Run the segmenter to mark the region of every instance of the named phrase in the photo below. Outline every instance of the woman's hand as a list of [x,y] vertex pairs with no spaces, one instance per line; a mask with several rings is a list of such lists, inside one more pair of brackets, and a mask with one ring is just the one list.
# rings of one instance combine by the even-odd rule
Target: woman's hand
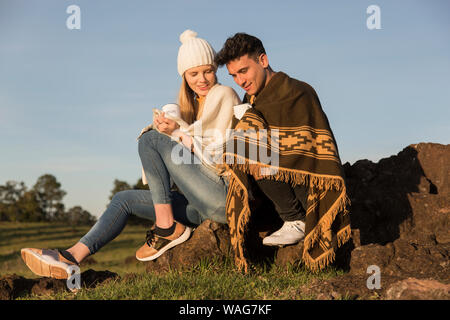
[[180,127],[177,122],[174,121],[170,119],[164,117],[164,112],[162,112],[159,116],[154,119],[154,124],[160,132],[170,135],[172,134],[172,132]]

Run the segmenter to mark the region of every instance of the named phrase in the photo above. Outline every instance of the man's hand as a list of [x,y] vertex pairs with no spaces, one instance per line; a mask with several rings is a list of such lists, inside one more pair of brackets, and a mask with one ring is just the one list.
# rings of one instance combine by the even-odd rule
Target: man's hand
[[174,121],[170,119],[164,117],[164,112],[162,112],[159,116],[154,119],[154,124],[159,131],[166,134],[171,135],[173,131],[179,128],[180,126]]

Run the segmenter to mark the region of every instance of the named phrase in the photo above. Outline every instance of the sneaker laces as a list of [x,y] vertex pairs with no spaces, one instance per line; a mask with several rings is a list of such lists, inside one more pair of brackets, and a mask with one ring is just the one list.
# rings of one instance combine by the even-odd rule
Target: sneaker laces
[[295,229],[299,232],[304,233],[304,230],[302,230],[300,223],[294,222],[292,223],[290,223],[291,228]]
[[154,243],[155,243],[156,239],[155,229],[151,229],[147,231],[146,236],[146,242],[149,247],[153,247]]

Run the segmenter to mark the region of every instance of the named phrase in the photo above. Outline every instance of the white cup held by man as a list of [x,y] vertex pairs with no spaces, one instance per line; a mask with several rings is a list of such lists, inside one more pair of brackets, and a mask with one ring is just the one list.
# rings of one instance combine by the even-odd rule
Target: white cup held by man
[[252,108],[252,106],[250,104],[246,103],[244,104],[237,105],[233,107],[234,109],[234,116],[238,119],[240,120],[248,109]]

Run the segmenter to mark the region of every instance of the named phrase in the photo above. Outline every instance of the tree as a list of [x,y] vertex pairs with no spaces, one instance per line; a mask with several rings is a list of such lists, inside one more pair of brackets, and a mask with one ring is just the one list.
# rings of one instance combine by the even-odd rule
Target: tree
[[4,186],[0,186],[0,201],[5,204],[13,204],[21,198],[26,190],[26,186],[25,186],[24,182],[9,181],[8,180]]
[[36,197],[36,193],[32,190],[27,191],[27,189],[24,182],[8,181],[4,186],[0,186],[0,221],[40,221],[45,218]]
[[[132,187],[126,182],[121,180],[115,179],[114,182],[114,186],[111,192],[109,199],[112,200],[113,196],[118,192],[128,190],[138,190],[143,189],[149,190],[148,185],[143,185],[141,179],[138,180],[136,184]],[[144,225],[149,223],[149,220],[144,219],[139,217],[135,215],[131,215],[128,219],[127,223],[130,224],[140,225]]]
[[112,188],[111,193],[109,199],[112,200],[112,199],[116,193],[120,192],[121,191],[130,190],[133,188],[126,182],[121,180],[115,179],[113,183],[114,185],[113,190]]
[[58,215],[64,214],[64,205],[62,202],[63,197],[67,194],[65,191],[61,189],[61,185],[53,175],[49,174],[45,174],[38,178],[36,183],[33,187],[33,189],[36,193],[37,201],[39,202],[40,206],[44,213],[47,220],[53,220],[57,219]]
[[5,185],[0,187],[0,214],[1,220],[12,221],[18,221],[20,218],[20,213],[16,206],[17,201],[19,201],[26,191],[26,187],[23,182],[7,181]]
[[133,186],[133,189],[138,190],[149,190],[149,189],[148,185],[144,185],[142,182],[142,179],[138,179],[137,183]]
[[19,221],[26,222],[34,222],[41,221],[45,220],[45,214],[40,205],[37,199],[36,191],[30,190],[25,192],[21,198],[16,202],[16,207],[19,213]]
[[91,225],[95,223],[96,222],[96,218],[89,213],[89,212],[85,210],[80,206],[75,206],[71,208],[64,214],[64,221],[69,223],[72,227],[80,225]]

